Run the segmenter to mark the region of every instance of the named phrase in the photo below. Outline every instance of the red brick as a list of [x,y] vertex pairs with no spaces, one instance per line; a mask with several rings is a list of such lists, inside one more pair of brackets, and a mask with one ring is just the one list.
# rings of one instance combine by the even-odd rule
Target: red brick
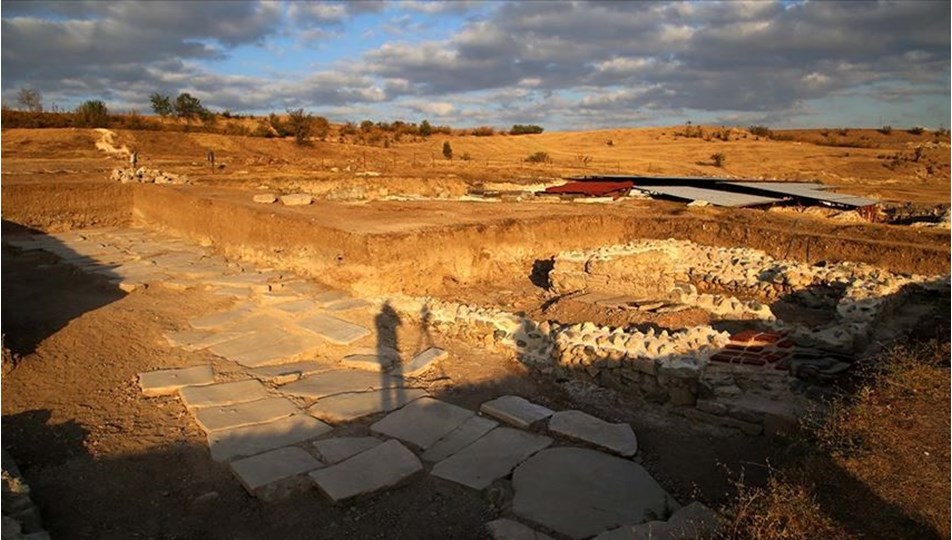
[[731,336],[730,340],[737,343],[747,343],[755,340],[755,339],[760,333],[756,330],[745,330]]
[[714,361],[726,363],[732,363],[737,356],[737,355],[727,352],[718,352],[710,357],[711,360]]
[[746,347],[746,351],[753,352],[758,352],[756,353],[763,352],[764,348],[763,346],[755,345],[751,345]]
[[777,347],[786,349],[794,347],[794,343],[792,342],[788,339],[783,339],[783,340],[776,342],[775,345]]
[[766,364],[766,360],[758,356],[745,356],[741,358],[741,364],[751,365],[762,366]]

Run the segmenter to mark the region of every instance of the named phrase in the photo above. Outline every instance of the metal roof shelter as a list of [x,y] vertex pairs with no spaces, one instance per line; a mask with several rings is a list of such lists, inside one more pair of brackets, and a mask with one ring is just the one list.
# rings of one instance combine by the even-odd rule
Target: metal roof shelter
[[695,201],[699,200],[707,202],[713,205],[725,207],[745,207],[775,204],[782,201],[782,199],[764,196],[724,191],[687,186],[637,186],[633,188],[650,194],[657,194],[681,200]]
[[728,185],[739,187],[749,190],[783,195],[788,197],[816,202],[833,206],[860,208],[878,204],[878,200],[855,196],[822,191],[827,187],[821,184],[785,182],[723,182]]

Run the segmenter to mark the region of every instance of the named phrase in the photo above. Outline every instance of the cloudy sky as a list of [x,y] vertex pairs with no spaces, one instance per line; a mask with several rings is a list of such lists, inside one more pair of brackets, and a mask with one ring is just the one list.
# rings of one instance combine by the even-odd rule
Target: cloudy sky
[[214,110],[263,113],[301,107],[334,120],[423,120],[462,127],[536,122],[552,129],[704,123],[783,126],[950,126],[950,4],[947,0],[882,2],[641,2],[471,1],[433,2],[412,0],[332,2],[230,1],[157,2],[3,1],[0,7],[2,22],[2,100],[13,107],[20,87],[40,89],[47,107],[70,108],[87,98],[103,99],[112,111],[149,110],[148,94],[190,92]]

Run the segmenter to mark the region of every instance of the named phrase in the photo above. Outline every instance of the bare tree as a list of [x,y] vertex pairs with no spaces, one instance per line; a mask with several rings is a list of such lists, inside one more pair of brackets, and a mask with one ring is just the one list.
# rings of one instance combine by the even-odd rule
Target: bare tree
[[31,88],[23,88],[19,90],[17,100],[22,109],[32,112],[43,112],[42,95],[38,90]]

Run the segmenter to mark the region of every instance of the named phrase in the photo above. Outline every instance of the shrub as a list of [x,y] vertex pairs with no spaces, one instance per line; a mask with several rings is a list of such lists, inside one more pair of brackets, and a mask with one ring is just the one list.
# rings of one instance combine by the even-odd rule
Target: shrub
[[547,152],[542,151],[538,151],[531,154],[524,160],[529,163],[547,163],[551,162],[551,159]]
[[419,135],[423,137],[428,137],[433,133],[432,127],[428,121],[429,120],[423,120],[419,127]]
[[445,159],[450,160],[453,156],[453,151],[449,141],[444,141],[442,148],[442,153]]
[[772,131],[766,126],[760,125],[753,125],[748,128],[748,130],[752,135],[765,137],[769,139],[772,135]]
[[494,128],[487,126],[483,126],[475,128],[471,131],[471,135],[479,137],[490,136],[494,136],[495,132]]
[[276,136],[281,137],[286,137],[292,134],[290,130],[286,124],[281,120],[279,116],[272,112],[269,116],[267,121],[269,126],[270,126]]
[[294,136],[296,144],[302,146],[309,145],[311,137],[314,131],[314,119],[312,115],[304,112],[303,107],[296,110],[288,110],[288,115],[287,130]]
[[325,141],[330,132],[330,124],[326,117],[318,116],[313,118],[313,135]]
[[468,153],[463,153],[459,158],[460,160],[465,161],[470,161],[473,159],[471,155]]
[[109,122],[108,110],[105,104],[100,100],[87,100],[77,107],[76,112],[76,122],[78,126],[83,127],[102,128],[107,126]]
[[543,127],[536,125],[526,125],[514,124],[509,132],[512,135],[535,134],[539,134],[543,133],[544,129]]
[[717,152],[719,153],[711,154],[710,158],[716,167],[723,167],[724,163],[726,160],[726,155],[722,152]]
[[915,126],[915,127],[908,129],[907,132],[914,135],[921,135],[925,130],[923,127],[919,126]]
[[892,126],[888,125],[884,125],[878,130],[881,134],[886,135],[887,135],[891,134],[892,130]]
[[576,160],[580,166],[587,168],[593,159],[592,156],[580,154],[576,155]]

